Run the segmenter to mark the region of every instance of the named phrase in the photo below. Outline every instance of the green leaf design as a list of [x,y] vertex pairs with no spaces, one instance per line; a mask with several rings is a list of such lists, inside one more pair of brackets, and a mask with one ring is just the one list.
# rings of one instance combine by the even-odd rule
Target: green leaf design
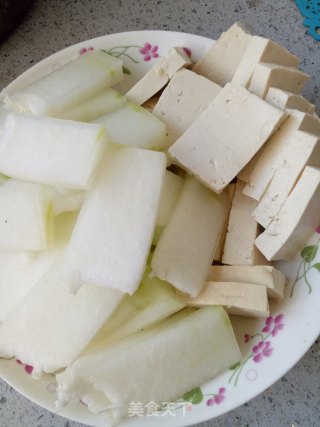
[[315,245],[311,246],[306,246],[301,252],[301,256],[305,261],[306,262],[311,262],[315,257],[317,253],[318,247]]
[[314,263],[316,264],[312,265],[312,268],[314,268],[318,270],[320,273],[320,263]]
[[183,395],[182,399],[193,404],[200,404],[203,399],[203,394],[200,388],[198,387],[197,387],[188,392]]
[[126,74],[131,75],[131,71],[127,68],[123,66],[122,69],[123,67],[123,73]]
[[237,363],[228,369],[232,370],[235,370],[239,368],[241,364],[241,362],[239,362]]

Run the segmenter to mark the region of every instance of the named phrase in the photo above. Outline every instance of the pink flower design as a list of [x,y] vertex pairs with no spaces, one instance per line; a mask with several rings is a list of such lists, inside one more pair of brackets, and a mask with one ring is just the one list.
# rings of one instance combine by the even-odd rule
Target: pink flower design
[[319,234],[320,234],[320,226],[318,226],[315,231]]
[[192,54],[192,53],[191,49],[187,47],[183,47],[183,49],[186,54],[190,59]]
[[269,316],[266,320],[264,328],[263,327],[262,332],[267,333],[271,332],[271,334],[274,338],[276,336],[278,332],[284,328],[283,317],[285,317],[281,314],[274,318],[271,316]]
[[94,48],[92,47],[84,48],[86,47],[82,48],[81,48],[79,52],[79,55],[82,55],[89,52],[94,50]]
[[225,393],[226,389],[224,388],[220,388],[218,394],[213,395],[213,397],[207,400],[207,406],[211,406],[214,404],[218,404],[222,403],[222,402],[225,398]]
[[269,341],[260,341],[258,344],[253,347],[252,351],[254,355],[253,358],[254,361],[258,363],[262,361],[263,357],[270,357],[272,353],[273,349],[269,346],[271,345]]
[[156,45],[152,46],[150,43],[146,42],[144,46],[145,47],[140,48],[139,51],[144,57],[144,61],[149,61],[153,58],[158,58],[159,56],[158,52],[157,54],[158,48],[158,46]]
[[249,334],[245,334],[244,337],[244,342],[247,343],[250,341],[251,337]]
[[31,365],[27,365],[23,364],[20,360],[16,359],[16,362],[20,365],[24,366],[24,368],[25,372],[29,374],[30,375],[31,375],[33,371],[33,367]]

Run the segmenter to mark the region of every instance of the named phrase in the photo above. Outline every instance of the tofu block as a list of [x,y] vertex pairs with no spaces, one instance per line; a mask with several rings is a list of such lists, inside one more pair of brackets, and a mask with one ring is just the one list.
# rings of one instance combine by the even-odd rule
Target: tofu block
[[220,307],[206,307],[194,312],[188,313],[182,317],[179,313],[156,326],[133,335],[91,355],[82,357],[77,360],[61,374],[57,375],[58,389],[58,399],[61,406],[72,400],[82,400],[87,401],[86,397],[93,392],[100,392],[104,397],[104,406],[99,408],[105,411],[114,422],[116,418],[128,415],[128,405],[133,401],[139,401],[143,405],[147,404],[152,401],[159,405],[164,402],[173,402],[192,389],[209,380],[225,369],[229,368],[241,360],[241,354],[228,317],[224,310]]
[[213,82],[193,72],[186,69],[180,69],[173,77],[162,93],[152,113],[161,120],[166,125],[167,131],[167,147],[171,146],[192,124],[208,106],[222,88]]
[[241,85],[247,88],[249,86],[255,65],[259,63],[271,63],[286,66],[297,67],[301,62],[297,57],[282,46],[266,38],[257,36],[252,36],[234,75],[232,81]]
[[[75,289],[87,284],[118,289],[125,293],[134,293],[138,287],[144,272],[156,222],[156,217],[166,165],[166,159],[163,153],[134,148],[120,147],[113,147],[106,156],[92,188],[89,192],[79,214],[78,219],[65,252],[63,262],[63,272],[65,280]],[[120,267],[125,259],[126,268]]]
[[118,92],[110,88],[90,98],[62,112],[56,116],[64,119],[85,122],[89,122],[110,112],[116,110],[121,107],[126,103],[126,98]]
[[29,111],[35,114],[55,117],[57,115],[110,87],[121,81],[123,77],[122,65],[122,61],[102,51],[95,51],[79,57],[35,81],[25,88],[7,97],[7,105],[17,111]]
[[220,193],[250,160],[278,127],[285,116],[283,112],[267,103],[240,86],[228,83],[220,92],[205,111],[181,137],[168,149],[174,163],[177,163],[214,191]]
[[230,184],[225,188],[224,192],[227,196],[228,203],[227,208],[227,213],[226,218],[224,226],[223,231],[220,238],[218,247],[215,253],[213,260],[221,262],[222,259],[224,246],[227,232],[228,228],[229,217],[231,209],[233,199],[235,192],[235,184],[231,183],[233,184]]
[[300,112],[296,110],[288,110],[288,117],[278,130],[268,141],[262,149],[259,155],[254,168],[250,175],[247,185],[244,189],[244,194],[258,201],[261,199],[277,169],[285,162],[287,153],[291,148],[287,146],[290,144],[292,135],[298,130],[307,132],[319,136],[320,134],[320,120],[310,114]]
[[152,275],[167,281],[181,291],[193,296],[199,293],[205,281],[222,233],[227,213],[228,200],[225,194],[218,196],[205,187],[193,178],[189,178],[185,182],[168,224],[162,232],[151,261]]
[[222,261],[224,264],[237,265],[246,265],[267,264],[267,260],[263,256],[256,248],[254,242],[259,233],[259,226],[256,221],[252,216],[252,213],[256,207],[257,203],[256,201],[242,194],[245,183],[238,180],[236,184],[235,194],[232,203],[228,224],[228,229],[225,240],[223,252]]
[[295,185],[306,165],[315,166],[320,166],[320,138],[297,130],[293,135],[285,153],[283,164],[277,169],[270,183],[256,208],[253,213],[253,216],[257,222],[266,229],[270,223],[274,219],[285,202],[288,196]]
[[222,306],[228,313],[248,317],[252,317],[257,318],[261,317],[265,318],[270,314],[266,287],[253,284],[237,282],[207,282],[199,295],[193,298],[187,297],[183,300],[187,305],[193,307],[218,306]]
[[276,300],[282,300],[284,297],[285,288],[287,280],[283,273],[272,266],[263,265],[247,266],[220,266],[216,265],[211,267],[207,279],[208,282],[227,282],[246,283],[263,286],[267,287],[267,292],[268,298]]
[[294,109],[311,114],[315,113],[315,106],[302,96],[274,87],[269,87],[265,100],[276,107],[283,110],[288,109]]
[[256,240],[256,245],[268,260],[290,260],[304,247],[316,228],[320,223],[320,169],[308,165],[303,172],[299,180],[277,215],[268,227]]
[[46,249],[52,245],[54,231],[53,226],[53,217],[52,210],[51,193],[48,187],[32,183],[13,180],[9,179],[0,186],[0,251],[37,251]]
[[0,136],[0,172],[14,178],[70,189],[86,189],[90,186],[97,164],[103,155],[108,142],[105,130],[101,125],[82,123],[46,117],[36,116],[24,113],[15,113],[7,112],[4,128]]
[[10,358],[15,357],[25,364],[33,366],[35,375],[45,372],[52,373],[67,366],[80,354],[121,301],[123,297],[122,293],[116,290],[103,288],[99,286],[85,285],[75,295],[71,292],[68,284],[61,279],[60,264],[55,265],[48,271],[22,300],[18,306],[14,309],[0,326],[0,357]]
[[114,143],[148,149],[162,149],[166,144],[166,125],[146,109],[134,103],[128,102],[123,106],[114,111],[107,114],[95,120],[94,122],[105,127],[108,135]]
[[249,86],[249,91],[264,99],[265,98],[270,87],[274,87],[289,91],[295,94],[300,94],[310,77],[309,75],[293,67],[288,67],[280,65],[274,64],[259,63],[254,66],[254,68]]
[[214,43],[203,57],[193,66],[193,71],[211,80],[221,86],[225,86],[225,84],[231,81],[243,57],[252,37],[248,30],[240,23],[238,21],[219,37],[220,38]]
[[176,72],[182,68],[192,64],[191,60],[181,47],[172,47],[167,53],[165,57],[160,59],[132,88],[127,92],[126,96],[128,100],[139,105],[141,105],[151,98],[165,86]]

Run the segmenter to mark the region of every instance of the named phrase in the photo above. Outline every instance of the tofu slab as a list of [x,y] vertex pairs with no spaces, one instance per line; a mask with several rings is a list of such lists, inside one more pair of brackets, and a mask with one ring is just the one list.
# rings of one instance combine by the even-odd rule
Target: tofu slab
[[193,178],[189,178],[185,182],[168,224],[164,229],[154,252],[151,262],[152,274],[157,277],[168,282],[181,291],[194,296],[198,294],[205,282],[207,274],[220,240],[226,218],[228,201],[226,194],[216,195]]
[[244,190],[244,194],[259,201],[263,195],[267,188],[278,167],[284,163],[287,151],[291,149],[288,146],[290,143],[292,135],[298,130],[305,131],[316,135],[320,135],[320,120],[310,114],[300,112],[296,110],[288,110],[288,117],[278,130],[268,141],[261,151],[254,168],[250,175],[248,183]]
[[265,100],[276,107],[283,110],[288,109],[295,109],[304,112],[312,114],[315,112],[315,106],[302,96],[274,87],[269,87]]
[[[132,294],[138,287],[144,272],[155,226],[157,212],[166,165],[166,159],[164,153],[134,148],[114,147],[107,154],[92,188],[88,194],[81,210],[69,243],[66,249],[63,262],[65,279],[71,282],[74,290],[86,284],[116,288],[123,292]],[[125,260],[126,268],[120,267]]]
[[182,68],[192,64],[191,60],[181,47],[173,47],[168,52],[165,57],[160,59],[153,68],[152,68],[127,92],[126,96],[128,100],[139,105],[141,105],[151,98],[165,86],[176,72]]
[[293,67],[288,67],[275,64],[260,63],[255,65],[252,75],[249,87],[250,91],[263,99],[265,98],[270,87],[276,87],[296,94],[300,94],[310,77],[309,75]]
[[236,23],[220,36],[220,37],[207,52],[193,67],[193,71],[211,80],[221,86],[225,86],[225,84],[231,81],[240,63],[252,37],[248,30],[240,23],[236,21]]
[[247,317],[266,317],[270,314],[266,287],[253,284],[237,282],[206,282],[205,286],[198,296],[194,298],[187,298],[183,301],[189,306],[194,307],[201,307],[213,305],[218,305],[223,306],[228,313]]
[[227,282],[246,283],[263,286],[267,287],[267,292],[268,298],[276,300],[282,300],[284,296],[285,287],[287,280],[283,273],[272,266],[265,265],[245,266],[220,266],[216,265],[211,267],[207,279],[208,282]]
[[256,240],[256,245],[268,260],[290,260],[304,247],[316,228],[320,223],[320,169],[307,165],[299,180],[277,215],[268,227]]
[[282,46],[267,38],[256,36],[252,36],[234,75],[232,81],[241,85],[247,88],[249,86],[256,63],[269,63],[295,67],[299,65],[301,61],[297,57]]
[[255,219],[252,217],[252,213],[257,205],[256,201],[242,194],[245,183],[238,180],[236,184],[236,188],[229,217],[227,234],[226,235],[223,251],[222,261],[224,264],[237,265],[244,265],[267,264],[267,260],[263,256],[256,248],[254,242],[260,231],[259,226]]
[[306,165],[316,166],[320,167],[320,138],[300,131],[296,131],[293,135],[285,153],[285,159],[282,165],[276,171],[267,189],[253,213],[253,216],[257,222],[266,229],[270,223],[275,217],[285,202],[288,196],[295,185]]
[[220,92],[205,111],[181,137],[170,147],[169,152],[172,159],[214,191],[220,193],[250,160],[278,127],[285,117],[284,113],[257,97],[241,86],[228,83]]
[[171,146],[193,123],[208,106],[210,103],[220,91],[221,87],[213,82],[187,69],[182,69],[175,74],[161,95],[158,102],[153,110],[153,114],[157,116],[166,126],[167,130],[167,147]]

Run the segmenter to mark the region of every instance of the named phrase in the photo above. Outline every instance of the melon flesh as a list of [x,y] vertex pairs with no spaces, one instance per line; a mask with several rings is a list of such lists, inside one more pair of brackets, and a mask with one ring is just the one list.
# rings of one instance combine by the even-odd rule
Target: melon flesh
[[82,284],[90,284],[111,287],[131,294],[135,292],[139,285],[144,272],[155,226],[156,216],[166,164],[166,159],[163,153],[124,147],[113,147],[108,153],[92,188],[89,192],[81,209],[76,225],[65,253],[63,262],[65,279],[71,282],[74,289],[78,289]]
[[79,358],[62,373],[57,375],[59,406],[73,399],[81,399],[91,393],[102,392],[106,398],[105,403],[100,399],[100,410],[108,410],[112,418],[128,415],[129,402],[138,401],[144,404],[154,400],[157,404],[174,401],[190,390],[211,379],[224,369],[229,368],[240,361],[241,355],[228,316],[221,307],[206,307],[181,317],[178,312],[178,319],[173,316],[152,328],[137,333],[92,354]]
[[228,212],[228,197],[224,193],[217,195],[193,178],[189,178],[185,182],[168,224],[162,232],[151,262],[152,272],[154,276],[167,281],[181,291],[195,297],[200,291],[206,280],[208,272],[221,237]]
[[89,353],[103,347],[108,343],[117,341],[139,331],[151,326],[177,312],[183,308],[184,304],[181,299],[177,295],[174,289],[167,283],[158,279],[149,277],[150,269],[148,268],[137,291],[132,296],[127,294],[119,306],[94,338],[85,351],[85,353]]
[[159,149],[165,147],[166,129],[164,124],[148,110],[134,103],[127,103],[126,105],[110,113],[95,120],[94,122],[106,127],[107,133],[113,142],[120,144],[144,148],[154,148]]
[[77,294],[73,294],[70,290],[68,284],[61,279],[59,264],[54,264],[52,268],[48,271],[13,310],[0,326],[0,357],[10,358],[15,357],[25,364],[33,366],[35,375],[45,372],[52,373],[67,366],[81,353],[121,301],[123,294],[118,291],[98,286],[88,285],[83,285]]
[[104,128],[98,125],[74,122],[65,120],[34,116],[28,114],[7,112],[4,125],[0,137],[0,173],[19,179],[60,187],[75,189],[87,189],[91,183],[91,179],[98,162],[104,153],[108,141]]
[[53,220],[50,188],[37,184],[9,179],[0,186],[0,251],[37,251],[48,248],[52,244],[53,234]]
[[6,100],[8,107],[17,111],[29,111],[38,115],[55,116],[75,105],[111,86],[121,81],[123,77],[122,65],[122,61],[101,51],[98,51],[81,56],[74,60],[64,65],[39,79],[20,91],[8,96]]
[[126,98],[118,92],[110,88],[105,91],[96,95],[73,107],[62,112],[58,117],[70,120],[85,122],[89,122],[95,119],[119,108],[123,106],[126,102]]

